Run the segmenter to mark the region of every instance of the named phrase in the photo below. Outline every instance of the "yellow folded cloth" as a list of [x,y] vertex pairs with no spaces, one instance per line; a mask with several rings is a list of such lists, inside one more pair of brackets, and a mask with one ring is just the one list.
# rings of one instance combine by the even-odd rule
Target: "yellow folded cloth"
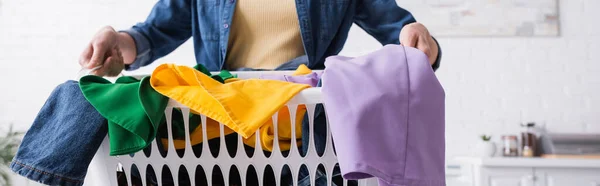
[[[245,80],[233,79],[223,84],[200,72],[190,67],[171,64],[163,64],[155,69],[150,80],[152,87],[158,92],[190,108],[192,112],[204,115],[215,121],[207,120],[207,139],[211,139],[219,136],[219,123],[226,125],[225,134],[236,132],[245,138],[244,143],[251,146],[255,146],[254,132],[260,128],[263,149],[271,151],[274,138],[274,132],[271,117],[279,110],[278,118],[279,138],[283,150],[288,150],[291,143],[291,134],[290,115],[284,105],[293,97],[302,90],[311,87],[307,85],[274,80],[249,79]],[[306,109],[302,106],[298,110],[296,116],[296,137],[301,137],[301,123]],[[197,127],[191,134],[191,144],[194,145],[202,142],[202,134],[201,127]],[[184,140],[176,140],[175,149],[184,148]]]

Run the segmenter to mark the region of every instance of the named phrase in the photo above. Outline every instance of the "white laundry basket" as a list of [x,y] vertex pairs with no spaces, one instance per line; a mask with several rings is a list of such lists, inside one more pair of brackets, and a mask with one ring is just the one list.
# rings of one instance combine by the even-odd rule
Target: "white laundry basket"
[[[165,111],[167,121],[168,139],[169,143],[166,158],[158,152],[157,140],[152,141],[151,151],[147,157],[142,150],[131,156],[109,156],[109,144],[108,137],[104,139],[91,164],[86,178],[85,185],[106,185],[117,186],[117,169],[122,169],[126,176],[128,185],[132,186],[132,167],[139,169],[142,185],[146,186],[146,169],[151,167],[155,174],[158,185],[162,185],[161,176],[164,171],[170,171],[175,185],[179,185],[178,179],[180,167],[184,167],[187,171],[188,178],[192,186],[205,184],[212,185],[211,175],[214,168],[219,168],[222,174],[225,185],[230,185],[229,180],[230,169],[234,166],[238,170],[240,179],[242,185],[254,186],[245,182],[249,167],[252,166],[255,170],[259,185],[263,184],[265,169],[270,166],[274,175],[276,184],[280,186],[281,172],[286,164],[292,172],[293,185],[297,185],[298,175],[301,166],[305,165],[310,174],[311,185],[315,186],[315,174],[318,166],[324,166],[328,181],[327,185],[331,185],[332,176],[337,160],[332,146],[331,133],[327,131],[327,141],[324,153],[320,156],[316,153],[313,130],[315,106],[322,102],[320,88],[308,88],[298,94],[287,103],[291,118],[295,118],[297,105],[305,105],[309,116],[310,124],[310,147],[304,158],[300,155],[298,146],[292,145],[288,156],[284,157],[280,150],[278,140],[274,140],[272,155],[267,157],[263,152],[261,145],[257,145],[253,155],[249,157],[244,149],[241,137],[238,134],[237,151],[232,158],[225,145],[223,124],[220,125],[220,149],[217,157],[213,157],[207,143],[202,143],[202,151],[200,157],[196,157],[191,147],[189,133],[185,132],[185,149],[182,158],[176,152],[173,144],[172,125],[172,112],[174,108],[180,108],[184,116],[189,115],[190,109],[171,99]],[[242,79],[258,78],[262,72],[232,72]],[[207,183],[196,183],[195,177],[198,166],[202,167]],[[377,180],[359,180],[359,185],[377,185]],[[206,142],[206,117],[202,116],[203,141]],[[184,117],[185,130],[189,132],[189,117]],[[302,123],[296,123],[295,119],[291,119],[293,136],[297,125]],[[268,72],[266,73],[289,74],[293,73],[288,71]],[[273,118],[274,127],[277,132],[277,114]],[[255,136],[257,144],[261,144],[258,131]],[[276,132],[275,139],[279,139]],[[346,179],[343,185],[347,185]],[[163,167],[167,166],[168,170]]]

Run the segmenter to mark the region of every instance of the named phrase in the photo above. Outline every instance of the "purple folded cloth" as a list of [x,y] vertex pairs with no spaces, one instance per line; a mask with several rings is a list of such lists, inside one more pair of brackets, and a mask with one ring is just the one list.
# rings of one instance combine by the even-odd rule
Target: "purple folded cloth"
[[354,57],[333,56],[326,59],[326,68],[322,76],[322,86],[323,100],[327,113],[342,175],[346,179],[362,179],[377,176],[380,185],[425,186],[445,186],[445,94],[431,67],[425,54],[414,48],[392,45],[386,45],[381,49],[364,56]]
[[266,79],[277,80],[295,83],[303,84],[307,84],[313,87],[316,87],[321,76],[322,72],[312,72],[312,73],[304,75],[296,76],[289,75],[273,74],[264,74],[260,76],[260,79]]

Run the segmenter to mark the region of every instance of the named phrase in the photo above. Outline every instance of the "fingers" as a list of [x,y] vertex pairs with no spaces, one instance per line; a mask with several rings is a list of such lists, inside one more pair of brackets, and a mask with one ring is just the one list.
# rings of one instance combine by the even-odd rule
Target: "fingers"
[[437,57],[437,45],[434,40],[433,42],[430,35],[424,35],[420,37],[419,37],[416,48],[423,52],[428,58],[430,64],[432,65],[434,64]]
[[407,25],[401,30],[400,37],[400,42],[403,46],[416,48],[426,54],[429,59],[430,64],[434,63],[437,57],[438,53],[437,43],[433,39],[425,26],[419,23],[412,23]]
[[96,66],[102,65],[104,61],[107,61],[104,58],[106,55],[108,51],[108,47],[104,44],[101,42],[97,42],[99,43],[93,43],[92,45],[93,49],[93,53],[91,58],[89,62],[86,67],[88,68],[92,68]]
[[429,57],[431,57],[432,54],[430,44],[427,39],[423,38],[424,37],[419,37],[417,44],[415,48],[419,49],[420,50],[424,53]]
[[402,34],[401,33],[400,43],[404,46],[416,48],[417,46],[418,40],[418,36],[415,32],[409,31],[408,32],[410,33]]
[[402,35],[405,37],[402,37],[400,42],[401,42],[403,46],[416,48],[420,50],[426,54],[428,56],[432,55],[431,54],[431,49],[430,44],[427,39],[424,38],[426,34],[414,34],[410,33],[412,34]]
[[113,55],[111,56],[111,60],[107,61],[107,65],[109,66],[109,71],[107,71],[106,75],[110,77],[118,76],[124,68],[124,60],[122,55],[121,52],[118,47],[114,49],[113,50]]
[[110,51],[111,55],[104,60],[102,64],[103,64],[101,68],[91,73],[95,74],[93,75],[102,76],[107,76],[111,77],[118,76],[124,68],[123,58],[118,48],[115,48]]
[[103,64],[101,68],[98,69],[91,72],[89,73],[92,74],[93,74],[97,76],[105,76],[110,67],[109,66],[109,61],[112,60],[112,56],[111,56],[107,58],[106,59],[104,62],[101,63]]
[[417,48],[419,37],[422,33],[419,28],[423,26],[419,23],[415,22],[404,26],[400,33],[400,41],[401,45],[409,47]]
[[79,63],[83,68],[92,70],[91,74],[102,76],[109,74],[110,75],[118,75],[123,68],[122,60],[123,62],[122,56],[118,48],[118,34],[112,27],[108,26],[103,28],[95,35],[90,44],[85,48],[80,57]]

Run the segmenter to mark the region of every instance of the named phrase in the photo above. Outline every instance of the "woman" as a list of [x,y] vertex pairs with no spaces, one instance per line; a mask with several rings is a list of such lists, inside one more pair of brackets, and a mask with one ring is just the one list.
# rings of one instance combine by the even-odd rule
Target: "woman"
[[[398,44],[418,48],[428,56],[430,63],[435,70],[438,66],[441,54],[437,43],[422,24],[417,23],[409,12],[397,6],[395,0],[190,0],[160,0],[154,7],[146,21],[138,24],[128,30],[117,32],[112,27],[104,27],[96,35],[82,53],[79,63],[82,67],[90,69],[97,68],[93,73],[99,76],[116,76],[123,70],[133,70],[146,65],[171,52],[191,37],[194,42],[196,61],[211,71],[217,71],[222,69],[235,70],[292,70],[304,63],[311,69],[323,69],[325,58],[340,52],[347,38],[350,27],[354,22],[383,44]],[[55,89],[38,115],[24,139],[15,158],[11,164],[11,170],[32,180],[51,185],[69,185],[78,186],[82,184],[88,165],[107,132],[106,121],[83,97],[77,82],[68,81]],[[322,150],[325,136],[323,107],[318,106],[315,118],[315,144],[318,151]],[[308,182],[306,171],[301,171],[299,186]],[[327,180],[318,172],[317,177],[318,183],[323,183]],[[308,134],[308,128],[303,123],[303,134]],[[303,138],[303,144],[307,144],[307,138]]]
[[[422,24],[416,22],[411,13],[399,7],[394,0],[217,0],[161,0],[156,4],[145,22],[135,25],[131,29],[119,32],[108,26],[99,31],[81,55],[80,64],[85,68],[102,67],[93,73],[102,76],[116,76],[124,69],[133,70],[146,65],[171,52],[192,36],[194,44],[196,61],[212,71],[225,70],[294,70],[299,64],[305,64],[312,69],[323,69],[325,58],[340,52],[346,40],[352,23],[357,24],[382,44],[398,44],[418,48],[427,55],[433,68],[438,69],[440,56],[439,46]],[[324,122],[323,108],[317,107],[316,121],[315,140],[317,151],[324,151],[326,132]],[[300,185],[307,184],[306,172],[302,170]],[[308,137],[303,136],[303,152],[307,151]],[[318,174],[317,182],[325,184],[325,179]],[[303,134],[308,134],[308,128],[305,121],[303,127]]]

